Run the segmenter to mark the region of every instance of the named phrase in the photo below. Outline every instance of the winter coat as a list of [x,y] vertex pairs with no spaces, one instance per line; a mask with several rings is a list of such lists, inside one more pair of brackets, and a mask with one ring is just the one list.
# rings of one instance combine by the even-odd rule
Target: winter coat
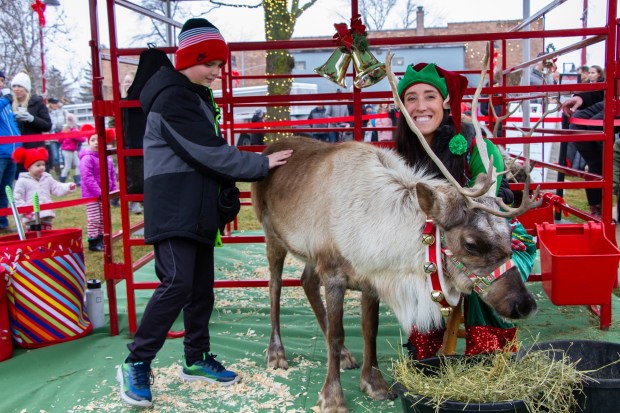
[[173,237],[185,237],[213,246],[220,223],[220,213],[217,206],[220,186],[228,181],[252,181],[264,178],[269,171],[269,162],[267,157],[257,153],[240,151],[235,146],[229,146],[223,138],[219,129],[219,109],[214,102],[211,89],[192,83],[185,75],[165,66],[149,79],[140,96],[141,105],[148,117],[144,138],[144,203],[145,243],[155,243]]
[[[308,119],[321,119],[326,118],[326,115],[327,111],[325,108],[321,109],[317,108],[319,107],[314,107],[316,108],[312,109],[308,117]],[[313,128],[326,128],[328,124],[324,123],[318,123],[309,125]]]
[[[33,196],[37,192],[40,204],[52,203],[52,196],[61,197],[73,191],[70,189],[71,183],[61,183],[57,181],[48,173],[44,172],[39,180],[34,179],[28,172],[22,172],[19,175],[14,188],[14,198],[16,206],[20,206],[33,205]],[[55,214],[53,210],[40,210],[40,218],[54,218]],[[23,222],[31,222],[34,220],[25,216]]]
[[[27,110],[34,118],[33,122],[28,122],[17,120],[18,126],[22,135],[27,135],[40,134],[51,131],[52,123],[48,108],[45,104],[42,97],[34,94],[29,100]],[[28,142],[24,142],[23,146],[27,148],[42,147],[45,141],[41,140],[42,141]]]
[[[79,165],[81,181],[82,198],[101,197],[101,187],[100,166],[98,154],[94,152],[88,147],[81,150],[79,154],[80,161]],[[113,162],[111,158],[107,157],[108,180],[109,190],[112,191],[118,189],[116,181],[116,174]]]
[[59,138],[59,140],[58,140],[61,145],[61,150],[66,151],[76,151],[78,148],[79,144],[85,142],[85,138],[83,137],[73,137],[71,138]]
[[[0,97],[0,137],[5,136],[18,136],[21,134],[17,125],[12,109],[10,100],[5,97]],[[0,144],[0,158],[10,158],[16,148],[23,145],[19,142],[12,143]]]
[[[348,117],[349,113],[347,105],[332,105],[327,107],[326,112],[326,118],[333,118]],[[330,127],[335,128],[337,127],[348,126],[348,123],[345,121],[339,121],[341,122],[330,123]]]
[[61,108],[53,110],[49,110],[49,113],[52,124],[51,133],[57,133],[61,132],[66,122],[66,116],[68,112]]

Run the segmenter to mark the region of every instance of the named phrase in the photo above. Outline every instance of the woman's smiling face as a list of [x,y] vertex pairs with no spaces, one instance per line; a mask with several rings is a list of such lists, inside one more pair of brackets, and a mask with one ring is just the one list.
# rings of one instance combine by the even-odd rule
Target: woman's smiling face
[[430,143],[435,132],[443,120],[444,112],[444,100],[441,94],[434,86],[423,83],[418,83],[409,87],[403,94],[403,100],[405,107],[415,124],[421,132],[425,139]]

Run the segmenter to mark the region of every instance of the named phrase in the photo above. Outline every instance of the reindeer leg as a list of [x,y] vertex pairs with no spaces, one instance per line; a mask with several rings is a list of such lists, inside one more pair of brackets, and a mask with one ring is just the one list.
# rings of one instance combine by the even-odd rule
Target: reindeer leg
[[[312,309],[317,319],[319,325],[325,337],[326,336],[327,320],[327,316],[323,302],[320,293],[320,280],[313,266],[306,264],[301,279],[301,283]],[[340,367],[343,369],[352,369],[359,368],[359,364],[347,348],[343,345],[341,350],[340,359]]]
[[282,284],[282,274],[283,266],[287,251],[279,242],[271,240],[267,236],[266,241],[266,249],[270,272],[271,276],[269,285],[270,301],[271,306],[270,315],[272,330],[267,355],[267,366],[275,369],[279,368],[288,369],[288,364],[281,338],[280,331],[280,304]]
[[327,327],[326,342],[328,353],[327,375],[323,387],[320,392],[318,404],[321,412],[328,413],[348,413],[340,381],[340,355],[344,340],[343,315],[343,302],[346,289],[346,281],[343,275],[338,272],[329,271],[323,280],[325,288],[327,315]]
[[376,340],[379,322],[379,300],[374,293],[362,291],[362,330],[364,341],[364,349],[363,362],[360,380],[360,389],[376,400],[394,399],[397,396],[391,392],[378,367],[376,348]]

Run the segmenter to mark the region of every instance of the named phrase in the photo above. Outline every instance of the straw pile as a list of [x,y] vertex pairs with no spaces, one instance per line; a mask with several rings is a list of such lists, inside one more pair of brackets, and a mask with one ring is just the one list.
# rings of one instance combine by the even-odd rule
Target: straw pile
[[428,374],[429,366],[425,366],[418,362],[413,361],[403,354],[392,366],[394,379],[406,388],[410,394],[426,397],[425,403],[434,407],[437,413],[444,401],[451,401],[465,403],[486,403],[522,400],[530,412],[569,413],[577,406],[576,395],[583,391],[583,383],[587,378],[586,372],[574,368],[579,361],[572,362],[563,352],[561,356],[555,353],[556,361],[550,351],[530,351],[518,360],[514,354],[507,351],[481,356],[469,357],[443,357],[439,366],[431,370],[434,374]]

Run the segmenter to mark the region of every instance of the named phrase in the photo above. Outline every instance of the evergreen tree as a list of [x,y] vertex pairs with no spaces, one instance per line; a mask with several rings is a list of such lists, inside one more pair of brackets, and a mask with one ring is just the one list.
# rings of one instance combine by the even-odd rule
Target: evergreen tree
[[47,94],[48,98],[53,97],[59,99],[64,104],[72,103],[73,97],[72,86],[75,80],[67,79],[61,71],[52,66],[46,73],[46,78]]
[[89,61],[87,68],[82,69],[82,79],[80,83],[79,90],[78,103],[85,103],[92,102],[94,98],[92,90],[92,65]]

